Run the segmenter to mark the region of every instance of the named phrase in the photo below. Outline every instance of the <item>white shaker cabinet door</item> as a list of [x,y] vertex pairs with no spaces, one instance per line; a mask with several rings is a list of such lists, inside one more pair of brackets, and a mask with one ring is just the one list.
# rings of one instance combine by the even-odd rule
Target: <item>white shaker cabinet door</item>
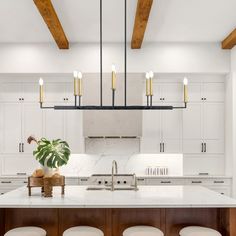
[[158,153],[160,152],[161,134],[161,112],[159,111],[143,111],[143,133],[141,141],[141,145],[140,149],[141,153]]
[[32,135],[36,138],[38,139],[42,138],[43,134],[43,126],[42,128],[43,122],[42,108],[41,110],[38,103],[24,103],[22,106],[22,112],[23,110],[22,119],[22,142],[24,146],[23,147],[23,152],[26,153],[32,154],[36,147],[37,146],[33,143],[28,145],[27,140],[30,135]]
[[65,119],[65,141],[67,141],[70,147],[71,153],[76,154],[80,153],[84,153],[84,145],[83,128],[83,124],[82,120],[83,116],[82,111],[78,111],[74,110],[76,111],[66,111],[65,114],[66,118]]
[[21,83],[13,82],[5,82],[1,84],[0,89],[0,101],[5,102],[19,102],[22,97],[22,87]]
[[190,154],[195,154],[202,153],[203,151],[202,143],[203,143],[202,137],[203,135],[202,115],[203,117],[202,104],[200,103],[189,103],[187,109],[183,109],[183,153]]
[[[172,110],[168,111],[163,111],[161,112],[162,116],[162,122],[161,120],[162,128],[162,137],[164,152],[167,153],[182,153],[182,122],[183,114],[182,110]],[[180,106],[183,104],[172,104],[175,106]]]
[[201,102],[202,100],[202,84],[200,83],[189,83],[188,86],[188,101],[191,102]]
[[178,82],[174,83],[162,83],[161,86],[161,93],[163,99],[164,97],[164,102],[182,102],[183,100],[183,84],[181,83],[177,83]]
[[203,88],[204,98],[206,98],[206,101],[209,102],[222,102],[224,101],[225,91],[225,87],[224,83],[203,83]]
[[49,82],[45,81],[44,84],[44,98],[45,102],[49,102],[47,103],[53,102],[55,104],[59,105],[61,103],[65,102],[66,95],[66,85],[65,83],[57,82],[59,83],[53,82]]
[[[43,119],[44,125],[44,131],[43,136],[48,139],[50,140],[55,139],[63,139],[64,141],[65,135],[65,131],[64,133],[65,128],[64,124],[65,122],[64,111],[51,109],[45,109],[46,110],[43,110],[44,121]],[[45,104],[45,106],[49,106],[53,104],[51,104]],[[58,105],[63,105],[61,104],[60,104]]]
[[215,154],[213,153],[217,154],[224,153],[224,104],[222,103],[206,103],[203,105],[204,109],[204,121],[203,119],[204,125],[204,134],[203,132],[204,141],[206,144],[206,153]]
[[21,146],[20,148],[22,138],[21,133],[21,129],[22,109],[22,105],[19,103],[3,103],[2,102],[1,107],[2,130],[1,134],[2,138],[2,153],[9,153],[16,154],[20,153],[21,149]]
[[38,82],[33,82],[35,83],[31,82],[26,82],[28,83],[22,83],[22,96],[24,100],[24,102],[39,102],[39,86]]

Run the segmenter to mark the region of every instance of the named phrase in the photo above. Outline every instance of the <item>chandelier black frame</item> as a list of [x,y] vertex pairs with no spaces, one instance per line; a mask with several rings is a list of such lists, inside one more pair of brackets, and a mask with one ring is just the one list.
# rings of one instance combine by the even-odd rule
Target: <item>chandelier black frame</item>
[[[107,106],[108,105],[103,105],[103,5],[102,0],[100,0],[100,105],[81,105],[81,95],[75,95],[74,105],[62,106],[43,106],[43,87],[44,86],[40,85],[40,108],[43,109],[67,110],[164,110],[183,109],[187,108],[187,102],[185,98],[182,106],[169,106],[165,105],[161,106],[153,105],[153,95],[147,95],[147,104],[143,106],[144,105],[127,105],[127,0],[124,0],[124,105],[118,105],[120,106],[115,105],[115,89],[112,89],[112,104]],[[188,91],[184,88],[184,94]]]

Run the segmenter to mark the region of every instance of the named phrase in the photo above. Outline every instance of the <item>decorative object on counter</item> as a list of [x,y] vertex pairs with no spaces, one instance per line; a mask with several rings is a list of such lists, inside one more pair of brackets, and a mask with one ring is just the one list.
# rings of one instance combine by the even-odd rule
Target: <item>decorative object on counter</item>
[[168,172],[168,167],[162,166],[159,166],[155,167],[147,167],[146,170],[146,175],[151,176],[167,176],[169,171]]
[[42,138],[38,141],[34,136],[30,136],[27,141],[30,145],[33,141],[37,144],[37,148],[33,153],[33,154],[42,166],[43,167],[44,177],[50,177],[54,174],[59,172],[59,167],[60,167],[67,164],[69,159],[70,154],[70,150],[69,146],[67,142],[60,139],[58,139],[50,141],[45,138]]
[[32,176],[28,177],[28,186],[27,184],[28,190],[28,194],[30,197],[32,193],[31,190],[32,188],[36,187],[40,187],[41,189],[41,191],[44,197],[52,197],[53,195],[53,187],[58,186],[62,187],[61,188],[61,194],[64,195],[65,191],[65,176],[62,176],[56,173],[51,177],[34,177]]
[[[82,89],[81,91],[82,84],[81,86],[82,80],[82,74],[79,75],[77,71],[74,72],[74,91],[75,101],[74,105],[62,106],[44,106],[43,103],[44,102],[43,95],[43,82],[41,78],[39,82],[40,86],[40,108],[43,109],[68,110],[164,110],[183,109],[187,108],[187,100],[184,100],[184,105],[182,106],[158,105],[154,106],[152,105],[153,89],[153,80],[154,74],[151,70],[148,74],[148,80],[150,84],[150,90],[147,96],[147,106],[139,105],[127,105],[127,0],[124,0],[124,105],[115,105],[116,78],[116,71],[114,66],[112,66],[112,90],[111,94],[112,96],[112,104],[107,106],[107,105],[103,106],[103,13],[102,0],[100,0],[100,105],[81,105]],[[186,84],[184,88],[184,93],[187,94],[187,89]],[[77,105],[77,99],[79,96],[79,105]],[[148,102],[150,97],[150,103]]]

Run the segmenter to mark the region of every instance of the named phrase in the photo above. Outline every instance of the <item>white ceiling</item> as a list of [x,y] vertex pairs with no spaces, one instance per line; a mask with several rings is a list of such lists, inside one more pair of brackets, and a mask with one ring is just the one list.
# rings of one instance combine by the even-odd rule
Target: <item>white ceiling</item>
[[[236,0],[154,0],[154,2],[145,38],[145,42],[218,42],[225,38],[236,26],[236,16],[235,12],[236,6]],[[0,0],[0,42],[52,42],[53,39],[41,17],[32,0]],[[70,42],[99,42],[99,0],[52,0],[67,36]],[[123,39],[123,0],[103,0],[104,10],[104,41],[109,42],[121,42]],[[128,39],[131,39],[136,8],[137,0],[127,0],[128,4]]]

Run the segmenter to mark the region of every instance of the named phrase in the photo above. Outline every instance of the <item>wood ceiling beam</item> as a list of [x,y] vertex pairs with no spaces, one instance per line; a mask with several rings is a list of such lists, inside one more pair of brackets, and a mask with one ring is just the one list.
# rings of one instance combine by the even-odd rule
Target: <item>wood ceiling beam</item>
[[139,49],[141,48],[145,33],[148,22],[149,17],[153,2],[153,0],[138,0],[137,5],[135,20],[132,38],[131,47],[133,49]]
[[222,49],[232,49],[236,44],[236,29],[234,29],[229,35],[229,36],[222,41]]
[[69,49],[69,43],[63,29],[56,12],[51,1],[52,0],[34,0],[34,2],[44,20],[53,37],[57,44],[60,50],[61,49]]

